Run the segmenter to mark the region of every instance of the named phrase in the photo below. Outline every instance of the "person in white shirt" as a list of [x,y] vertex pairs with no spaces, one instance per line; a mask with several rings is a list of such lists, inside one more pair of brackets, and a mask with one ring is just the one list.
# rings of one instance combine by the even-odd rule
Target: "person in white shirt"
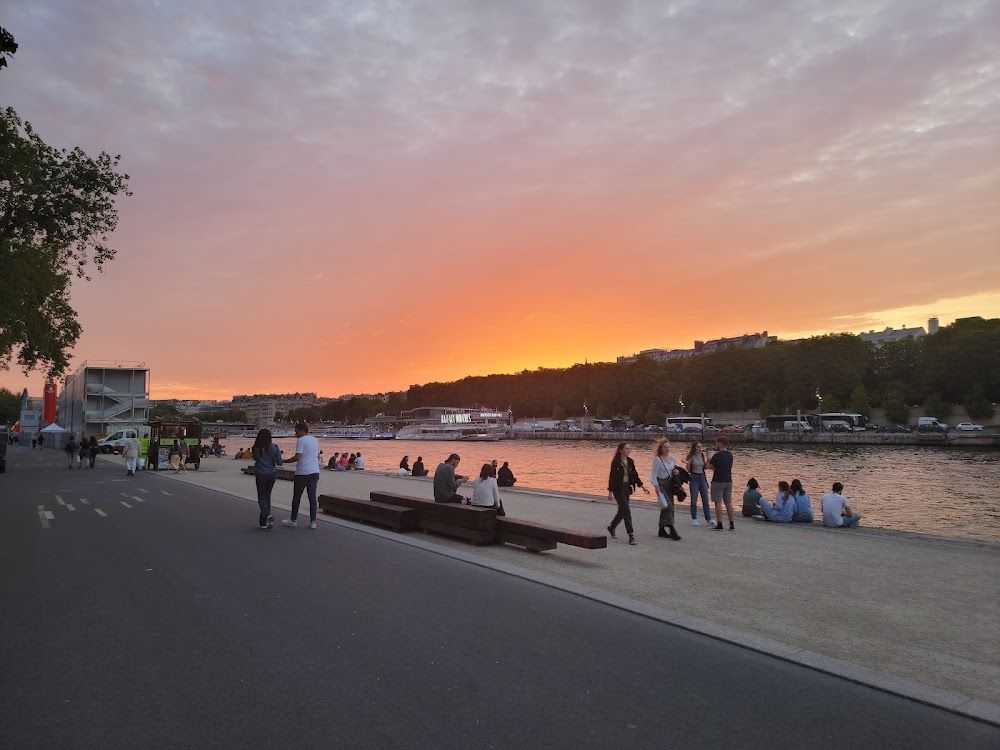
[[861,519],[860,514],[854,513],[846,497],[842,495],[843,485],[839,482],[832,484],[832,492],[825,494],[821,501],[824,526],[832,528],[849,528],[856,527]]
[[136,437],[130,437],[125,439],[123,450],[127,472],[127,476],[134,476],[141,447],[140,442]]
[[287,463],[297,463],[293,484],[293,495],[291,515],[290,519],[282,520],[282,526],[293,527],[297,526],[297,518],[303,491],[307,491],[310,509],[310,529],[317,529],[317,491],[319,475],[319,445],[316,438],[308,434],[308,424],[300,422],[295,425],[295,434],[297,439],[294,457],[283,460]]
[[491,464],[483,464],[479,477],[473,481],[473,492],[470,504],[472,505],[486,507],[500,507],[500,496],[497,482],[495,476],[495,471]]
[[365,462],[360,452],[358,452],[355,461],[353,469],[357,470],[365,470]]
[[677,472],[676,460],[670,454],[670,443],[668,438],[660,438],[654,446],[654,456],[650,477],[652,486],[656,488],[658,505],[660,505],[659,527],[658,536],[675,540],[681,539],[674,526],[674,497],[675,493],[674,476]]

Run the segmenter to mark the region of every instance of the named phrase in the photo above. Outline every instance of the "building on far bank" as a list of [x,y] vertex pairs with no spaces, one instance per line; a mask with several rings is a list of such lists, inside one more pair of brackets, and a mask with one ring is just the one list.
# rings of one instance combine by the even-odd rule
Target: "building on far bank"
[[647,349],[631,356],[619,356],[616,361],[621,364],[635,362],[640,357],[645,357],[659,361],[667,361],[687,357],[697,353],[711,352],[730,347],[759,348],[776,340],[775,336],[768,336],[767,330],[762,332],[706,341],[694,341],[694,348],[669,350],[659,349]]
[[79,438],[82,434],[104,436],[120,428],[146,423],[149,416],[149,369],[141,362],[113,361],[86,361],[72,374],[67,377],[61,394],[58,399],[58,423]]
[[295,409],[323,405],[328,399],[320,399],[313,391],[308,393],[277,394],[233,395],[230,408],[242,410],[246,413],[247,422],[251,422],[263,427],[275,424],[275,417],[278,412],[286,414]]
[[866,333],[859,334],[859,338],[873,344],[877,347],[881,346],[887,343],[901,341],[909,339],[916,340],[923,338],[926,334],[924,327],[908,328],[904,325],[901,329],[895,329],[888,327],[882,331],[876,331],[872,330]]

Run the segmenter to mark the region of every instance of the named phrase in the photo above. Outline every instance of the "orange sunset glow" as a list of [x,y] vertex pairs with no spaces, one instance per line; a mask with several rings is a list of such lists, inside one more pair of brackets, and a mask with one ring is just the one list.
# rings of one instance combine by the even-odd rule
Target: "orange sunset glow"
[[[214,0],[193,4],[8,0],[2,21],[21,47],[0,76],[0,105],[14,107],[50,144],[120,154],[135,196],[120,201],[115,260],[90,282],[75,284],[72,298],[85,331],[74,351],[74,367],[88,359],[140,360],[151,369],[152,398],[228,398],[234,394],[313,390],[323,396],[404,389],[411,384],[609,359],[654,347],[691,347],[692,341],[766,330],[782,338],[927,324],[927,318],[1000,317],[1000,4],[963,0],[935,5],[896,1],[779,3],[637,2],[486,3],[478,0],[360,4],[302,0],[284,4]],[[41,394],[42,374],[0,371],[0,386]]]

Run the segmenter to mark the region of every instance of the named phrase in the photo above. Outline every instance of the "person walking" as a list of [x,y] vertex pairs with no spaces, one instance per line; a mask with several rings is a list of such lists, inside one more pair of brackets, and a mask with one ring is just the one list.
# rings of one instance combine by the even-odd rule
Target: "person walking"
[[715,507],[716,522],[715,530],[722,530],[722,503],[724,503],[729,522],[729,530],[735,530],[732,500],[732,478],[733,454],[729,449],[728,438],[720,436],[715,439],[716,452],[712,454],[708,465],[713,469],[713,478],[711,488],[711,494]]
[[95,468],[97,455],[100,451],[96,437],[92,435],[89,441],[90,451],[89,466],[92,470]]
[[697,500],[700,492],[706,522],[711,523],[711,516],[709,508],[709,490],[705,470],[707,460],[700,442],[695,441],[691,446],[686,459],[686,468],[690,475],[690,495],[692,526],[698,526],[697,509]]
[[259,520],[259,528],[266,530],[273,527],[274,520],[271,511],[271,497],[276,478],[276,468],[282,465],[283,461],[280,450],[273,443],[270,431],[262,428],[258,433],[250,454],[255,462],[251,471],[255,476],[258,503],[260,511]]
[[654,445],[654,456],[651,473],[651,483],[657,492],[657,498],[660,508],[658,536],[675,540],[681,539],[674,526],[674,497],[675,487],[674,480],[679,471],[675,460],[670,454],[670,442],[668,438],[661,438]]
[[123,450],[127,472],[127,476],[135,476],[137,462],[141,448],[140,440],[135,437],[129,437],[125,439]]
[[295,434],[297,439],[294,456],[285,461],[297,464],[293,481],[293,495],[291,517],[282,521],[282,525],[286,527],[297,527],[297,518],[303,491],[307,491],[310,511],[310,518],[309,529],[317,529],[317,491],[319,476],[319,465],[318,461],[319,445],[316,438],[308,434],[308,425],[304,422],[300,422],[295,425]]
[[90,460],[90,444],[89,440],[86,436],[82,436],[78,451],[79,460],[81,469],[89,468]]
[[179,442],[176,438],[173,445],[170,447],[169,458],[170,464],[173,469],[175,474],[180,472],[180,449]]
[[182,473],[187,473],[186,464],[190,455],[190,447],[186,441],[186,438],[182,438],[177,442],[179,461],[178,469]]
[[68,458],[68,469],[73,469],[74,458],[78,449],[78,445],[72,435],[71,435],[64,449]]
[[617,502],[618,509],[611,523],[607,528],[611,537],[616,538],[615,530],[620,522],[624,520],[629,545],[636,545],[629,503],[629,498],[637,486],[643,489],[644,493],[649,494],[649,490],[643,485],[636,470],[634,462],[630,457],[631,447],[628,443],[619,443],[611,463],[608,484],[608,499]]

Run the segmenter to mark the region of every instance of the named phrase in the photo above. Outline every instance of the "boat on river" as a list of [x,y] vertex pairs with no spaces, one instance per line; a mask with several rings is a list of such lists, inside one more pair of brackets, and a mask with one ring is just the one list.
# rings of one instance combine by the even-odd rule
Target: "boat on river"
[[367,428],[380,430],[395,429],[396,440],[425,440],[446,441],[493,442],[505,438],[510,425],[510,413],[486,408],[436,407],[420,407],[395,415],[380,415],[366,420]]

